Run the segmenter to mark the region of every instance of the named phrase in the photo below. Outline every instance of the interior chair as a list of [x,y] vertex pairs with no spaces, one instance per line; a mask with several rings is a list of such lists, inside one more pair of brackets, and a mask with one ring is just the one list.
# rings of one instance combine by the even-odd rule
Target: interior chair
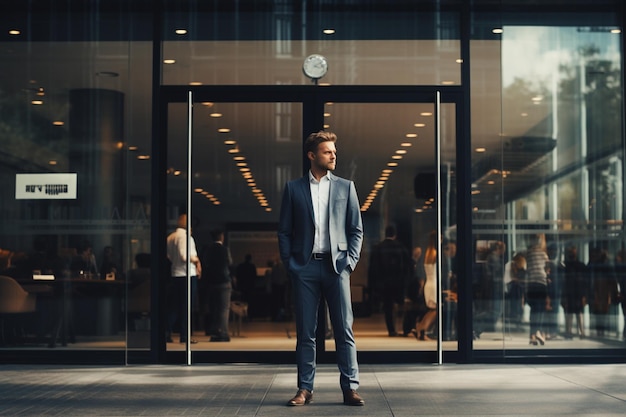
[[[0,276],[0,343],[5,344],[5,323],[7,319],[19,317],[23,315],[35,313],[36,309],[36,296],[24,290],[16,280],[7,276]],[[23,324],[18,321],[15,325],[19,325],[23,333]]]

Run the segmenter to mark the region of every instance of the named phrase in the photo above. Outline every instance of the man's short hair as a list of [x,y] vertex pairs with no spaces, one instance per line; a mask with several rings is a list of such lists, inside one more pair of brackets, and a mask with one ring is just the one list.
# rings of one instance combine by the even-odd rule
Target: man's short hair
[[320,131],[313,133],[309,135],[305,142],[305,154],[308,154],[309,151],[315,153],[320,143],[329,141],[332,142],[336,142],[337,138],[335,133],[328,131],[320,130]]

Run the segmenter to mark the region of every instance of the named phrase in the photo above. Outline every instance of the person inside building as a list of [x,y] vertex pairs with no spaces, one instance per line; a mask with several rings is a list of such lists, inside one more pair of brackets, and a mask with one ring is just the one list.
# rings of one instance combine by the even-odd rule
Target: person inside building
[[406,248],[396,238],[396,228],[392,225],[388,225],[385,230],[385,239],[374,246],[371,252],[368,273],[370,291],[377,294],[381,294],[386,327],[389,336],[398,336],[395,326],[395,317],[394,313],[398,310],[398,306],[402,306],[405,296],[405,289],[410,276],[411,266],[410,256]]

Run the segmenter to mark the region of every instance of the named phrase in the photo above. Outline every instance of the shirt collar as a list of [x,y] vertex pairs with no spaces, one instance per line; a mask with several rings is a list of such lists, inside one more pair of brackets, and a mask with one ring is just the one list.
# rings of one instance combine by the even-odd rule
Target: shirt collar
[[[313,182],[318,183],[317,179],[313,176],[312,172],[309,169],[309,182]],[[327,174],[320,178],[320,183],[322,180],[326,180],[330,181],[330,175],[331,177],[330,171],[327,171]]]

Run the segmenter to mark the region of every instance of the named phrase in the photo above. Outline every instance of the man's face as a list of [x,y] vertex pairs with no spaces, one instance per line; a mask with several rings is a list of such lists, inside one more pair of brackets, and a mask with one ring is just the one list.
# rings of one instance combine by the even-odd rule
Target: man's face
[[309,158],[313,166],[323,170],[332,171],[336,168],[336,150],[335,143],[331,141],[326,141],[319,144],[316,153],[309,152]]

